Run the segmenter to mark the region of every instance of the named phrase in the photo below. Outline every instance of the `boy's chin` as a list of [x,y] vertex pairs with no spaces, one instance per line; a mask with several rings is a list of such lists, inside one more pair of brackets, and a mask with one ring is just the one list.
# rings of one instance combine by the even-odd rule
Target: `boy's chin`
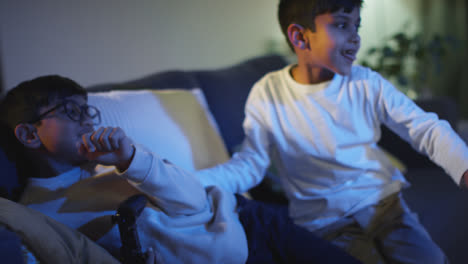
[[346,76],[350,74],[351,73],[352,65],[353,64],[346,64],[340,63],[342,64],[337,64],[322,68],[328,72],[328,73],[332,75],[337,74],[342,76]]
[[348,66],[350,67],[342,67],[335,72],[336,73],[343,76],[347,76],[350,75],[352,67],[352,65]]
[[85,155],[79,154],[76,158],[74,164],[78,166],[87,166],[89,164],[95,163],[95,161],[91,161],[88,159],[87,159]]

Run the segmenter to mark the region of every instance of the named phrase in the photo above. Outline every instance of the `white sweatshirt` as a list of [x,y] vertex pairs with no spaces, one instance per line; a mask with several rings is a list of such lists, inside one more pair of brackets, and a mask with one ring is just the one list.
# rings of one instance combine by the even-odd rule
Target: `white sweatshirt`
[[298,84],[290,75],[290,65],[281,70],[268,74],[254,85],[246,103],[244,129],[246,136],[242,148],[230,161],[212,168],[199,171],[197,175],[205,186],[216,184],[230,191],[242,193],[259,183],[270,163],[277,169],[283,187],[290,201],[290,214],[296,223],[313,231],[329,224],[366,206],[374,204],[388,195],[399,191],[407,183],[399,170],[395,169],[377,144],[381,135],[380,125],[385,124],[407,141],[417,150],[427,155],[450,175],[457,184],[468,167],[468,148],[446,121],[439,120],[436,114],[425,112],[377,73],[361,66],[353,66],[350,76],[335,75],[331,81],[315,85]]
[[47,179],[31,178],[20,202],[88,235],[115,255],[121,246],[118,228],[111,221],[111,215],[115,214],[119,204],[131,195],[143,192],[151,199],[137,220],[138,233],[143,250],[153,247],[160,263],[245,263],[248,253],[246,236],[235,209],[237,204],[234,195],[224,192],[215,187],[204,188],[192,175],[164,161],[137,145],[134,158],[128,170],[121,174],[112,168],[106,167],[98,173],[76,168],[56,177]]

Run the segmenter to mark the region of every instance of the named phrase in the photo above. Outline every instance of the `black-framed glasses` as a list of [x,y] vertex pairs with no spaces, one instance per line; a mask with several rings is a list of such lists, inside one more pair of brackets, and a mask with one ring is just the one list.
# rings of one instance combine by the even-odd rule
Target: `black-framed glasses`
[[101,121],[100,111],[95,107],[87,104],[81,105],[76,102],[72,100],[63,100],[63,101],[37,117],[28,123],[35,123],[43,119],[50,113],[62,107],[64,108],[66,114],[71,120],[76,121],[82,122],[85,117],[92,119],[94,125],[99,125]]

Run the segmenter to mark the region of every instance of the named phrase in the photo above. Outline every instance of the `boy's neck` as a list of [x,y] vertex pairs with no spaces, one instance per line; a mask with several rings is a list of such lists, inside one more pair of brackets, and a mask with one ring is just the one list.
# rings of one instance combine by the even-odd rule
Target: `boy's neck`
[[36,159],[36,164],[34,164],[34,168],[38,168],[37,175],[32,175],[33,177],[46,178],[50,178],[55,177],[76,168],[80,166],[73,165],[69,163],[65,163],[61,162],[49,157],[45,157],[41,159]]
[[316,84],[328,81],[334,77],[335,73],[327,69],[318,67],[309,67],[306,65],[300,63],[294,66],[290,71],[292,78],[297,82],[303,84]]

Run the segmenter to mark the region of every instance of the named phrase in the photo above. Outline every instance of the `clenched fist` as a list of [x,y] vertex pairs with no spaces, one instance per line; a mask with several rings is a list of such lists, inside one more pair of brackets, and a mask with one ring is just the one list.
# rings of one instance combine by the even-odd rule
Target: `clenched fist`
[[135,147],[132,143],[131,139],[127,137],[124,131],[119,127],[101,127],[92,132],[83,134],[82,139],[79,143],[78,147],[80,154],[84,155],[88,160],[96,162],[103,165],[115,165],[119,171],[125,171],[131,163],[135,151]]

